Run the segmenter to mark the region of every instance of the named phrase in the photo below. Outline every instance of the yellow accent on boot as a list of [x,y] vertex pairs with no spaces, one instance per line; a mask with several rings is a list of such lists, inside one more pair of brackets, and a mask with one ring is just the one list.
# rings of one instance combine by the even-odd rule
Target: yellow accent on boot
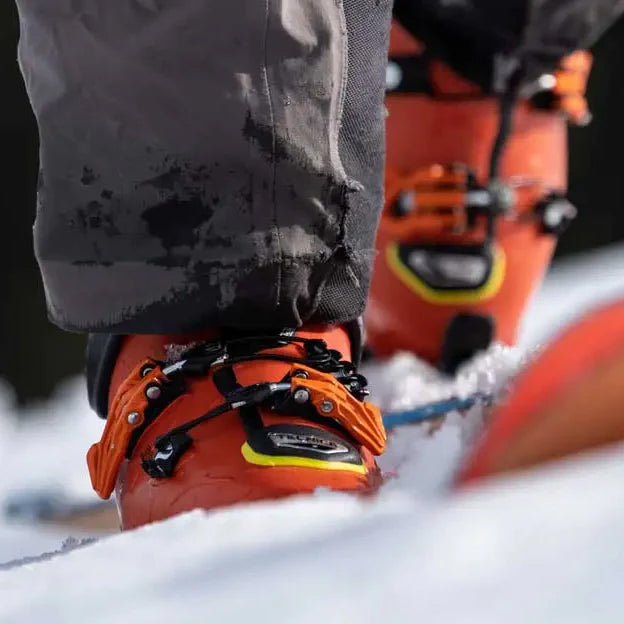
[[273,467],[283,466],[302,467],[325,470],[338,471],[346,471],[364,475],[368,473],[367,467],[363,464],[358,465],[345,462],[336,462],[293,456],[275,456],[259,453],[252,449],[246,441],[241,448],[241,452],[245,460],[249,463],[262,466]]
[[472,304],[482,302],[491,298],[497,294],[503,283],[505,274],[506,260],[504,252],[501,248],[495,247],[493,266],[487,281],[480,287],[473,289],[451,290],[441,290],[431,287],[422,280],[412,271],[406,267],[400,258],[398,244],[394,243],[386,247],[386,260],[391,268],[405,285],[414,291],[424,300],[430,303],[439,305]]

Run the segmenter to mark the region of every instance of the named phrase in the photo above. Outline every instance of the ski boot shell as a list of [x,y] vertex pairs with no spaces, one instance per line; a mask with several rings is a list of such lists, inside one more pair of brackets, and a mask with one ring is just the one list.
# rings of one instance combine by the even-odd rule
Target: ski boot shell
[[451,373],[463,361],[495,340],[512,345],[524,310],[549,265],[558,237],[576,212],[565,198],[567,182],[567,118],[583,123],[588,115],[583,93],[589,69],[589,57],[581,52],[565,60],[546,86],[550,105],[538,108],[537,97],[509,101],[484,93],[440,62],[425,56],[417,42],[395,24],[392,33],[386,104],[388,109],[387,130],[386,199],[378,234],[377,253],[366,320],[368,343],[374,355],[387,356],[399,351],[410,351]]
[[490,476],[517,471],[624,440],[624,420],[622,410],[624,403],[624,299],[589,314],[562,334],[521,374],[504,403],[495,412],[481,439],[463,467],[457,481],[459,485],[466,485]]
[[107,423],[101,441],[89,450],[88,461],[93,487],[102,498],[108,498],[115,489],[122,529],[129,529],[196,508],[212,509],[253,501],[274,499],[311,492],[320,487],[339,491],[362,492],[374,491],[381,479],[373,456],[383,452],[386,437],[378,409],[363,400],[367,394],[366,381],[340,354],[350,354],[350,340],[343,327],[326,327],[262,336],[204,338],[181,355],[172,356],[173,336],[130,336],[123,339],[111,374]]

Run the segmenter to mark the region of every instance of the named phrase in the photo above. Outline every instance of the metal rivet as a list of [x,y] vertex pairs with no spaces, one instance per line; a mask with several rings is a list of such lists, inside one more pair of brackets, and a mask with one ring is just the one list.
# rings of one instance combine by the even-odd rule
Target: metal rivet
[[592,112],[588,111],[578,120],[577,124],[578,126],[583,127],[587,126],[588,125],[592,122],[593,118]]
[[303,404],[307,402],[310,398],[310,394],[308,390],[304,388],[298,388],[294,393],[293,397],[295,402],[299,404]]
[[399,194],[393,206],[394,215],[400,217],[406,216],[413,212],[416,208],[416,195],[414,191],[404,191]]
[[390,61],[386,68],[386,89],[390,91],[395,90],[399,87],[403,79],[403,72],[401,68],[397,63]]
[[334,405],[333,401],[325,400],[321,402],[320,406],[320,410],[324,413],[329,413],[333,411],[334,409]]
[[161,395],[162,393],[161,388],[157,385],[152,385],[147,387],[146,391],[146,395],[148,399],[154,400],[158,399]]
[[303,370],[297,370],[294,374],[295,377],[299,378],[303,378],[305,379],[309,378],[309,376],[307,372]]
[[154,370],[154,368],[155,367],[147,365],[149,366],[145,366],[141,371],[141,377],[144,377]]
[[557,78],[552,74],[547,73],[542,75],[538,78],[537,83],[541,90],[552,90],[556,87],[557,83]]
[[134,425],[138,423],[140,419],[140,414],[137,412],[132,412],[128,414],[127,419],[128,423],[132,425]]
[[498,214],[505,214],[512,210],[516,202],[516,195],[513,189],[509,185],[504,183],[499,180],[494,180],[489,183],[488,188],[491,198],[492,205]]
[[555,228],[559,226],[564,219],[564,215],[557,204],[550,204],[546,209],[543,216],[543,220],[546,226],[550,228]]

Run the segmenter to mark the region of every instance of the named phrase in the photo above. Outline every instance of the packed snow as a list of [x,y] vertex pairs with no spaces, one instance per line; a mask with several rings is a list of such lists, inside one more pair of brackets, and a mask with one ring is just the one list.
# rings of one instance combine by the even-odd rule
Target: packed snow
[[[502,623],[621,622],[624,608],[620,589],[624,563],[623,449],[614,448],[599,455],[570,460],[524,476],[497,480],[470,491],[452,494],[448,484],[487,416],[487,407],[480,405],[436,423],[402,428],[394,433],[380,465],[389,478],[378,497],[366,501],[325,491],[287,501],[252,505],[211,513],[198,511],[130,533],[107,536],[86,534],[28,521],[28,508],[39,506],[94,502],[86,470],[84,452],[100,435],[103,424],[88,411],[82,379],[67,382],[51,401],[29,408],[29,418],[18,419],[8,387],[0,389],[0,447],[5,477],[0,484],[0,507],[14,512],[0,522],[0,622],[62,622],[235,622],[388,622],[401,621]],[[434,400],[477,392],[501,394],[535,349],[565,322],[596,302],[624,293],[624,247],[615,247],[556,265],[530,310],[519,348],[496,345],[463,368],[455,379],[447,379],[405,353],[381,365],[369,365],[366,372],[375,390],[374,399],[387,410],[407,409]]]
[[621,452],[547,471],[528,479],[507,480],[464,495],[424,502],[404,493],[384,494],[371,503],[335,494],[211,513],[195,512],[141,530],[105,539],[48,561],[26,565],[4,572],[0,589],[0,621],[8,623],[42,622],[46,624],[132,622],[240,622],[318,624],[401,622],[505,624],[537,624],[621,622],[623,605],[621,589],[624,563],[624,505],[620,491],[624,476],[624,459]]

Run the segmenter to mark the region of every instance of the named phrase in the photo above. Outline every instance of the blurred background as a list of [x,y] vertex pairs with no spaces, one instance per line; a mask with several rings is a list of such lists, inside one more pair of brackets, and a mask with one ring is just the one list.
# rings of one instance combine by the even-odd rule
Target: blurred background
[[[0,376],[13,384],[19,403],[47,397],[61,379],[81,371],[83,364],[84,336],[63,333],[47,321],[42,286],[32,251],[31,229],[35,213],[37,168],[37,131],[16,61],[18,30],[17,12],[12,2],[3,1],[0,5],[0,74],[2,86],[0,104],[0,148],[3,153],[0,174],[0,205],[2,212],[2,243],[0,247],[0,273],[2,288],[0,299]],[[620,20],[594,48],[595,64],[590,82],[588,98],[595,119],[589,127],[571,130],[570,197],[580,210],[580,215],[563,238],[558,251],[559,256],[596,248],[624,239],[624,175],[620,168],[622,146],[619,141],[624,134],[624,23]]]

